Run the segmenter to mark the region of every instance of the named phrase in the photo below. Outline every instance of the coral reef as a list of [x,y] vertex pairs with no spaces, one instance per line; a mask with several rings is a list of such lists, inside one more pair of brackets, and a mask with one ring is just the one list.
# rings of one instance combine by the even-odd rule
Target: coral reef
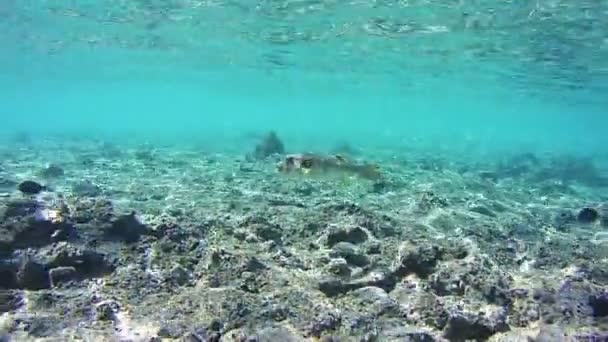
[[[573,182],[554,188],[534,176],[556,163],[524,153],[507,163],[488,161],[482,166],[464,165],[447,157],[410,155],[406,166],[392,157],[381,161],[385,175],[384,191],[375,182],[362,179],[347,183],[332,179],[289,176],[279,173],[268,156],[285,151],[272,133],[256,148],[255,161],[229,154],[199,155],[180,148],[146,149],[102,145],[80,141],[74,149],[68,140],[31,148],[32,158],[8,159],[3,167],[0,203],[0,338],[53,340],[218,341],[520,341],[599,340],[606,337],[608,312],[608,245],[600,240],[605,236],[606,209],[598,182]],[[75,154],[62,163],[62,176],[52,177],[53,187],[43,189],[36,177],[41,177],[35,154],[49,155]],[[33,191],[18,191],[25,180],[39,185]],[[490,163],[503,166],[491,172]]]

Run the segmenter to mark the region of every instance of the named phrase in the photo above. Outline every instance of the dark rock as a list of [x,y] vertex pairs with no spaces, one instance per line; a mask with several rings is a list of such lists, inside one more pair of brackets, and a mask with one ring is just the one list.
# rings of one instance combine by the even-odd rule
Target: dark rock
[[175,265],[169,272],[169,280],[181,286],[182,285],[186,284],[189,280],[189,275],[188,271],[183,268],[183,267],[179,265]]
[[339,314],[333,313],[326,313],[328,314],[321,315],[316,318],[311,325],[310,332],[312,336],[318,338],[326,332],[333,331],[339,328],[341,324],[342,319]]
[[50,288],[50,282],[47,268],[43,265],[39,263],[29,260],[25,260],[20,267],[16,274],[17,283],[19,288],[31,290],[35,290],[46,289]]
[[121,216],[114,220],[111,225],[107,228],[105,232],[107,237],[114,239],[120,240],[128,243],[132,243],[138,241],[141,235],[150,233],[150,229],[139,220],[134,211],[133,213],[126,215]]
[[224,324],[221,320],[217,319],[215,319],[211,321],[208,327],[208,330],[218,332],[222,331]]
[[18,186],[18,190],[25,194],[30,195],[34,195],[39,193],[46,189],[46,187],[34,181],[28,180],[21,182]]
[[32,200],[15,200],[17,201],[12,201],[6,204],[3,215],[5,219],[9,218],[18,217],[24,217],[29,215],[33,215],[38,209],[43,207],[36,201]]
[[257,236],[264,240],[271,240],[277,242],[281,242],[283,233],[281,227],[271,224],[260,224],[256,226],[255,232]]
[[13,262],[2,260],[0,260],[0,289],[14,289],[18,288],[17,280],[17,276],[18,266]]
[[599,214],[597,210],[593,208],[588,208],[588,207],[580,210],[577,216],[577,220],[582,223],[589,224],[587,223],[592,223],[598,220],[599,218]]
[[0,290],[0,314],[17,310],[20,305],[22,304],[22,300],[21,295],[19,292],[12,290]]
[[319,290],[329,297],[333,297],[347,292],[354,288],[351,284],[343,282],[339,279],[330,278],[328,279],[324,279],[319,282],[318,286]]
[[502,317],[502,320],[496,320],[475,314],[463,313],[455,313],[449,316],[446,326],[444,330],[444,337],[451,341],[480,340],[486,340],[497,332],[508,330],[508,327],[504,321],[505,317]]
[[86,180],[85,181],[81,181],[77,183],[72,186],[72,192],[76,195],[86,197],[96,197],[101,195],[102,191],[100,187],[90,181]]
[[243,270],[248,272],[252,272],[254,273],[266,270],[268,267],[257,258],[255,257],[251,257],[251,259],[250,257],[245,265],[244,264]]
[[88,223],[92,221],[98,221],[95,223],[106,223],[111,222],[114,217],[114,210],[111,202],[107,200],[86,198],[85,199],[81,199],[76,202],[71,213],[71,218],[77,223]]
[[59,166],[55,164],[50,164],[44,168],[40,173],[40,176],[44,178],[56,178],[60,177],[64,175],[64,169]]
[[185,327],[175,323],[164,323],[159,329],[157,333],[158,336],[162,338],[169,338],[174,339],[179,338],[179,337],[184,335],[185,331]]
[[76,279],[77,272],[75,268],[71,266],[63,266],[54,268],[49,271],[49,276],[52,288],[59,284],[69,282]]
[[369,260],[367,256],[359,252],[356,246],[350,243],[346,242],[340,242],[333,246],[332,250],[330,253],[330,257],[335,258],[344,258],[349,264],[361,267],[365,266],[369,264]]
[[73,267],[77,273],[74,276],[81,278],[95,277],[112,272],[115,269],[113,263],[109,261],[106,255],[90,250],[64,243],[60,243],[56,245],[52,252],[51,260],[48,265],[52,268],[65,267]]
[[263,159],[268,157],[274,154],[283,154],[285,151],[283,144],[275,132],[271,131],[272,132],[268,132],[256,146],[254,152],[254,157],[258,159]]
[[97,320],[104,321],[109,321],[115,319],[115,315],[119,310],[119,306],[116,302],[112,301],[106,301],[99,303],[96,307],[96,316]]
[[4,252],[31,247],[39,247],[55,241],[72,238],[76,235],[75,227],[61,214],[57,219],[50,216],[51,212],[35,201],[27,200],[23,201],[14,201],[7,204],[2,215],[5,219],[0,225],[0,252]]
[[397,304],[390,298],[385,290],[381,288],[373,286],[367,286],[355,290],[348,294],[352,297],[360,304],[360,307],[364,307],[372,310],[379,315],[390,311],[396,308]]
[[351,269],[350,269],[346,260],[342,258],[337,258],[331,260],[328,265],[327,268],[329,272],[335,275],[343,277],[347,277],[351,275]]
[[380,242],[376,241],[371,241],[367,246],[367,253],[370,254],[380,254],[382,249],[381,246]]
[[402,341],[405,342],[435,342],[435,338],[428,334],[429,333],[421,332],[413,332],[406,335],[404,340]]
[[340,242],[347,242],[355,244],[363,243],[368,239],[368,235],[366,231],[359,227],[355,227],[347,229],[342,228],[331,232],[328,234],[327,241],[328,246],[331,247]]
[[414,273],[423,278],[424,278],[433,273],[435,267],[438,261],[442,259],[444,253],[443,249],[437,246],[427,244],[415,245],[411,243],[406,243],[401,246],[399,256],[400,254],[399,265],[394,275],[401,276],[411,273]]
[[589,300],[589,304],[592,308],[594,317],[604,317],[608,316],[608,291],[596,296],[591,296]]

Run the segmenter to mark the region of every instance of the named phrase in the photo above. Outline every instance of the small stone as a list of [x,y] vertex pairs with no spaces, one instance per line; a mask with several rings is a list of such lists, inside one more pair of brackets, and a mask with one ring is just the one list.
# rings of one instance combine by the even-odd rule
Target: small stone
[[52,288],[58,285],[58,284],[68,282],[75,279],[77,275],[76,269],[71,266],[65,266],[63,267],[58,267],[54,268],[49,271],[49,276]]

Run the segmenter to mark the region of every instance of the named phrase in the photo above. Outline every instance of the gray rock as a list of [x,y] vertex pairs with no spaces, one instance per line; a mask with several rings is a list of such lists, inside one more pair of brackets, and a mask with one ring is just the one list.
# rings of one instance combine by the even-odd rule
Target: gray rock
[[546,342],[563,341],[566,335],[563,329],[558,326],[546,326],[542,327],[533,342]]
[[343,258],[333,258],[335,259],[331,259],[327,267],[328,271],[333,274],[338,276],[347,277],[351,275],[351,270],[348,265],[347,261]]
[[52,288],[62,283],[68,282],[77,279],[77,272],[75,268],[71,266],[63,266],[54,268],[49,271],[49,276]]
[[354,244],[364,243],[369,237],[367,231],[359,227],[346,228],[348,229],[342,228],[338,229],[329,233],[327,239],[327,243],[329,247],[333,246],[338,243],[342,242],[346,242]]
[[506,323],[506,314],[493,314],[488,317],[474,313],[455,312],[449,315],[443,335],[446,338],[451,341],[478,340],[485,340],[487,339],[496,333],[506,331],[509,329]]
[[127,243],[132,243],[138,241],[142,235],[151,233],[149,228],[141,222],[134,212],[130,214],[120,216],[113,221],[112,224],[107,227],[105,231],[107,237],[123,241]]
[[188,271],[181,266],[179,265],[175,265],[169,272],[169,279],[174,282],[181,286],[182,285],[186,284],[189,280],[190,276]]
[[415,244],[410,242],[406,242],[400,247],[399,256],[399,267],[395,271],[395,275],[400,276],[410,273],[414,273],[424,278],[431,274],[433,272],[438,261],[442,259],[444,253],[443,249],[437,246],[423,242]]
[[84,278],[95,277],[110,273],[114,270],[114,265],[105,254],[103,254],[79,246],[75,246],[69,243],[62,242],[57,244],[51,252],[49,266],[50,268],[67,267],[73,267],[77,273],[75,276]]
[[286,342],[294,342],[305,341],[304,339],[291,333],[288,329],[281,327],[268,327],[270,328],[265,328],[260,331],[257,335],[257,341],[262,342],[273,342],[277,341]]
[[369,260],[367,256],[359,251],[358,247],[348,242],[339,242],[333,246],[332,250],[330,253],[330,257],[335,258],[344,258],[349,264],[362,267],[369,264]]

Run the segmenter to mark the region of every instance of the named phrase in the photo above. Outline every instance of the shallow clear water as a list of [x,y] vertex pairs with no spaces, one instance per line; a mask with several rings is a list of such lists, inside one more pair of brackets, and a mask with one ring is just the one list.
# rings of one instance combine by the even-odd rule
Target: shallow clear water
[[476,143],[489,150],[496,146],[534,146],[546,149],[600,149],[606,146],[608,49],[608,1],[388,1],[355,0],[351,1],[273,1],[169,0],[38,1],[4,0],[0,6],[1,43],[0,96],[4,131],[69,132],[122,135],[144,140],[181,139],[219,142],[251,131],[276,129],[291,146],[315,146],[346,139],[362,144],[405,144],[416,138],[438,144],[455,145]]
[[608,0],[0,0],[0,340],[28,341],[46,336],[51,340],[155,341],[168,336],[196,341],[324,341],[573,341],[565,335],[587,341],[608,340],[608,137]]

